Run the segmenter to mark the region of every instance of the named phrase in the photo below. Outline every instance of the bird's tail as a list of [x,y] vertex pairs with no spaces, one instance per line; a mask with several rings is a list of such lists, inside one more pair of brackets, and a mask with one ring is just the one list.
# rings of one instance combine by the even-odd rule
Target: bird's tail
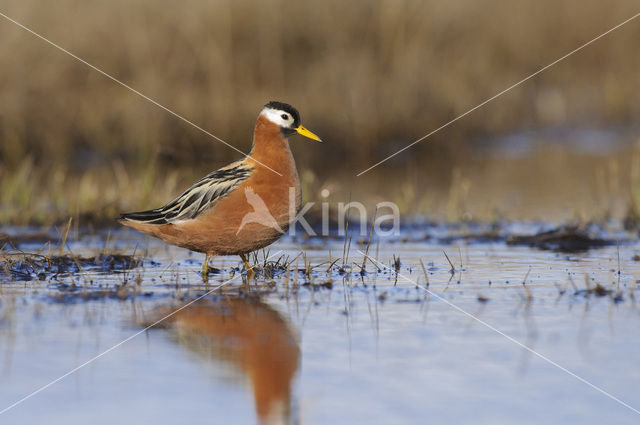
[[167,224],[166,215],[159,209],[155,209],[146,211],[127,213],[121,214],[119,220],[123,225],[127,222],[137,222],[146,224],[155,225]]

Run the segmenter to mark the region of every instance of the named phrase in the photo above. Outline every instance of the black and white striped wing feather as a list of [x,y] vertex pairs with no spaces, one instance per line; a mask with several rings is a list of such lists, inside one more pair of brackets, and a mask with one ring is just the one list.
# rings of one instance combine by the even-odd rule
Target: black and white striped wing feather
[[176,199],[160,208],[139,212],[123,214],[120,219],[136,221],[151,224],[171,224],[194,218],[211,207],[219,200],[227,195],[251,175],[253,167],[240,162],[210,173],[188,189]]

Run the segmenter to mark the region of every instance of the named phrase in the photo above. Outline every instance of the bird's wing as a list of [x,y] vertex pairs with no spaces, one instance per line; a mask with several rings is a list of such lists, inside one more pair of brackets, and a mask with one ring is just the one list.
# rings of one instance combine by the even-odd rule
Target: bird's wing
[[183,220],[192,219],[208,209],[219,200],[227,195],[251,175],[254,168],[243,161],[239,161],[209,174],[194,184],[176,199],[160,208],[139,212],[123,214],[120,219],[136,221],[151,224],[170,224]]

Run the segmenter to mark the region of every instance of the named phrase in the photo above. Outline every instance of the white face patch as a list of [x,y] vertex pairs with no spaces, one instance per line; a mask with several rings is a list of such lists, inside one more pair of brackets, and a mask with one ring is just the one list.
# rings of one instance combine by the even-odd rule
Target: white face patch
[[281,127],[292,128],[294,123],[294,119],[291,114],[285,111],[277,109],[267,108],[266,107],[261,111],[260,115],[264,116],[270,121],[276,124]]

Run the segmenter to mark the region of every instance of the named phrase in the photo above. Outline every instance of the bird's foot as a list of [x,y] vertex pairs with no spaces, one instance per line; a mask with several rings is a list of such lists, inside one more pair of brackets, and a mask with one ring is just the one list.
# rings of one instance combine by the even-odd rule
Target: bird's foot
[[247,279],[254,279],[256,274],[254,268],[250,265],[245,255],[241,254],[240,256],[244,264],[245,269],[247,274]]
[[205,261],[204,261],[202,269],[202,279],[204,283],[208,283],[209,260],[210,256],[208,255],[206,255]]

